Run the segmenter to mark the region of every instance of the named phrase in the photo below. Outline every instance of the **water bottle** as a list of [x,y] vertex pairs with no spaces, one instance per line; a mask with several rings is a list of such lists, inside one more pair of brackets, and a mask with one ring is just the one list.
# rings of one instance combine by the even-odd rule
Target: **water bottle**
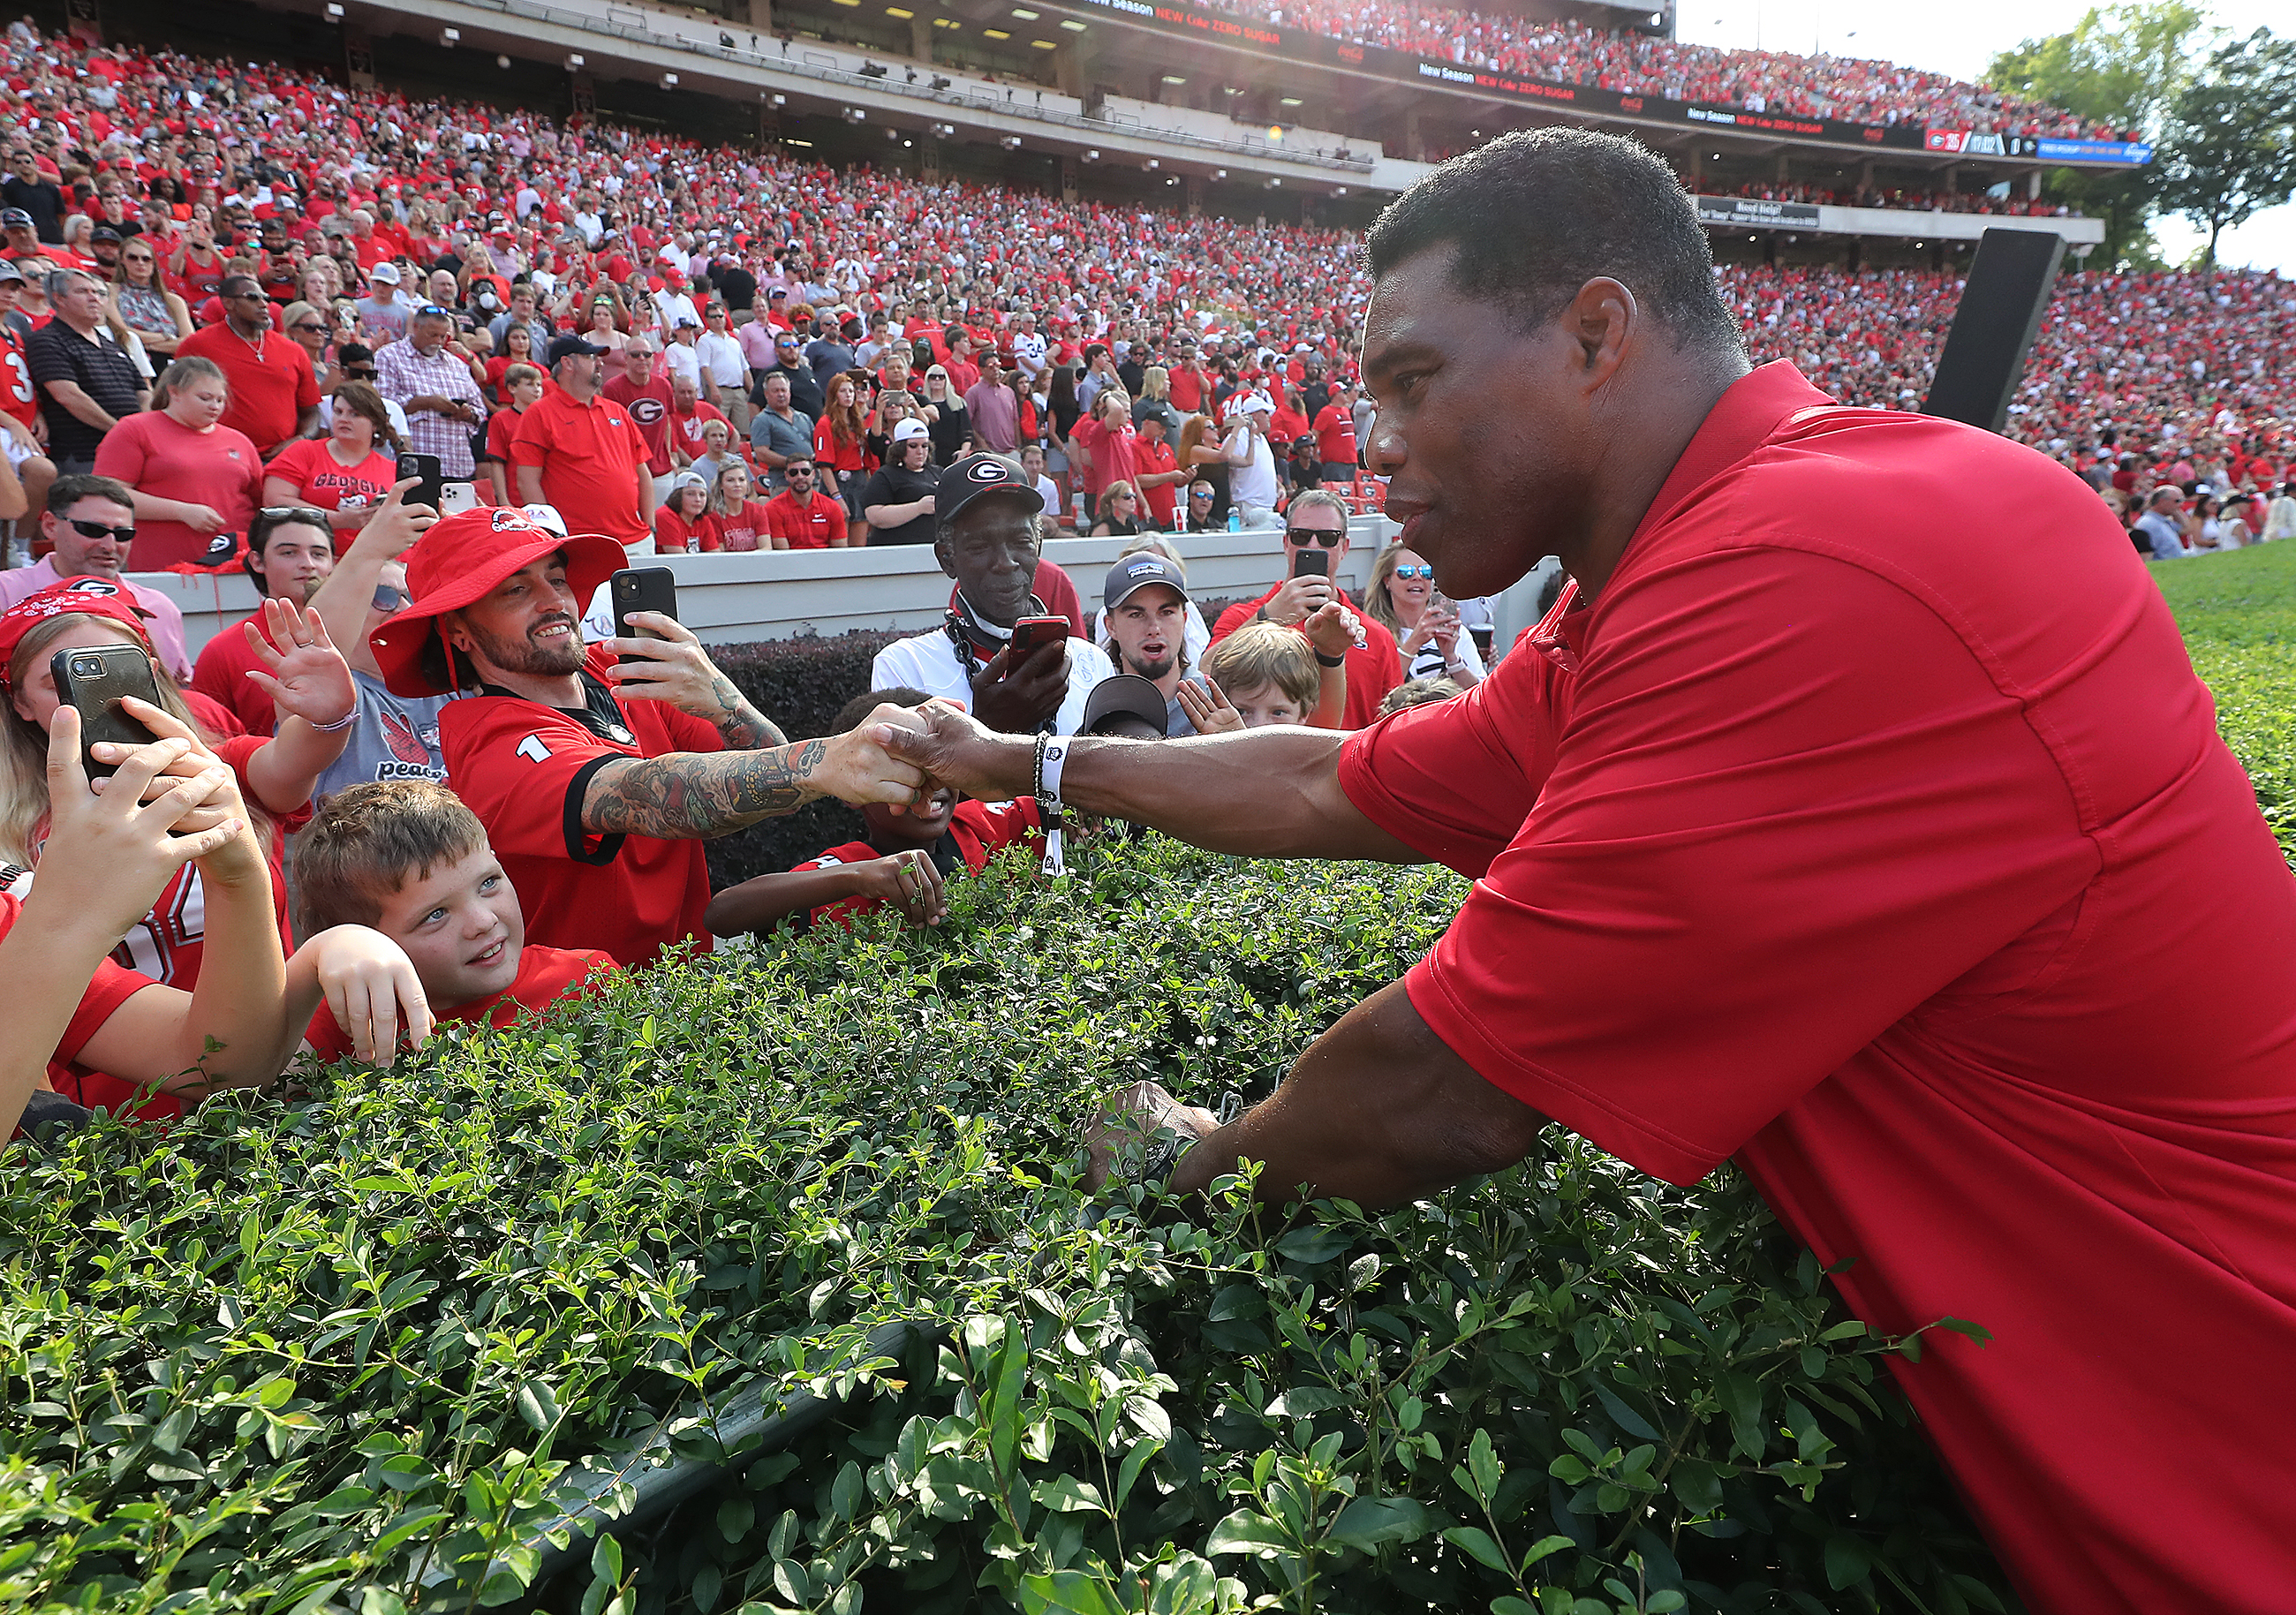
[[1232,504],[1227,515],[1227,530],[1232,533],[1241,532],[1242,521],[1239,509]]

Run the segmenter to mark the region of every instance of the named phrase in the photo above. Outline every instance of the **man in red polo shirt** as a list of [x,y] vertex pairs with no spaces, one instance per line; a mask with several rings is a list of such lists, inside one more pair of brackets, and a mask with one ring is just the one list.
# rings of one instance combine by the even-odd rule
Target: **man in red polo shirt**
[[518,497],[522,504],[548,504],[559,511],[571,530],[605,533],[623,545],[629,554],[652,554],[656,487],[649,464],[652,451],[626,407],[599,397],[602,348],[571,334],[554,340],[548,350],[550,378],[541,399],[523,412],[512,452]]
[[[1237,603],[1223,612],[1213,626],[1210,642],[1215,644],[1250,621],[1267,621],[1296,629],[1308,615],[1334,598],[1354,609],[1361,623],[1364,642],[1345,654],[1348,688],[1341,726],[1347,731],[1366,727],[1378,717],[1383,696],[1401,682],[1400,654],[1391,634],[1329,579],[1339,573],[1349,552],[1347,508],[1332,493],[1309,489],[1295,496],[1287,510],[1282,545],[1285,580],[1255,600]],[[1297,555],[1304,550],[1317,550],[1329,557],[1329,574],[1293,575]]]
[[907,721],[895,708],[846,734],[791,743],[718,672],[692,634],[666,615],[636,614],[664,640],[616,639],[585,648],[579,621],[585,604],[627,560],[619,545],[596,534],[561,538],[515,509],[491,506],[438,521],[406,554],[411,604],[369,635],[387,689],[408,698],[470,692],[440,711],[440,743],[450,786],[477,815],[521,900],[529,941],[556,948],[603,950],[625,966],[647,963],[664,947],[709,947],[701,915],[710,894],[701,841],[831,795],[852,804],[908,799],[922,775],[885,753],[886,720]]
[[808,456],[792,455],[783,471],[789,486],[765,504],[767,530],[780,548],[802,549],[846,546],[848,540],[848,527],[842,502],[819,490],[816,463]]
[[297,439],[314,436],[317,429],[319,397],[315,372],[305,351],[287,334],[274,329],[271,305],[255,277],[242,275],[226,276],[219,289],[225,318],[193,332],[177,346],[177,357],[202,357],[214,362],[224,371],[229,388],[229,404],[220,423],[247,435],[267,462]]
[[[1292,727],[1148,747],[1078,741],[1058,782],[1065,801],[1240,854],[1440,860],[1477,881],[1444,939],[1312,1045],[1272,1097],[1228,1128],[1144,1084],[1107,1127],[1166,1125],[1196,1140],[1170,1180],[1190,1191],[1249,1156],[1271,1201],[1308,1192],[1387,1206],[1522,1158],[1549,1118],[1649,1173],[1686,1185],[1734,1159],[1826,1267],[1856,1316],[1893,1336],[1952,1314],[1984,1325],[1989,1345],[1948,1336],[1891,1368],[2035,1615],[2167,1615],[2286,1608],[2296,1580],[2296,1422],[2280,1383],[2296,1352],[2296,887],[2155,586],[2095,494],[2047,459],[1986,432],[1914,414],[1837,408],[1784,363],[1751,372],[1693,212],[1665,164],[1619,137],[1554,128],[1507,135],[1439,168],[1374,225],[1363,374],[1382,406],[1365,447],[1410,544],[1457,598],[1498,591],[1554,553],[1574,581],[1537,632],[1464,697],[1408,709],[1351,737]],[[1031,790],[1034,745],[930,709],[931,736],[895,748],[944,783],[989,799]],[[1973,501],[2041,542],[2006,553],[1984,532],[1939,532],[1933,512]]]

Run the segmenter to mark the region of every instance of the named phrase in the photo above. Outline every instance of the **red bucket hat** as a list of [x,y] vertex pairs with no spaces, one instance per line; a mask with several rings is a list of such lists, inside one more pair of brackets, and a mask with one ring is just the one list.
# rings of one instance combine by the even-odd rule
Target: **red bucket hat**
[[90,616],[124,624],[135,631],[149,651],[151,641],[143,620],[152,613],[144,611],[124,585],[105,576],[84,575],[66,579],[24,598],[0,614],[0,689],[8,685],[8,669],[23,638],[37,626],[59,616],[70,614]]
[[480,507],[444,518],[429,528],[406,555],[407,585],[414,603],[370,633],[370,644],[389,691],[410,698],[452,693],[433,685],[422,668],[422,649],[434,635],[437,617],[476,603],[505,579],[539,558],[562,551],[579,612],[597,589],[627,564],[627,552],[618,540],[601,535],[559,536],[514,507]]

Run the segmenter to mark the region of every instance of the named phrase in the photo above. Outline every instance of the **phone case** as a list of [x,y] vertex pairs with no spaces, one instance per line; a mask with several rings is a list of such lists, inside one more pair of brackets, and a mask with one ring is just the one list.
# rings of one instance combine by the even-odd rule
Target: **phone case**
[[[647,630],[632,627],[627,620],[630,612],[642,611],[660,612],[675,619],[677,616],[675,574],[669,568],[629,569],[616,573],[611,582],[616,636],[626,638],[658,638],[661,636]],[[637,659],[625,652],[617,660],[624,663]]]
[[119,709],[120,699],[132,696],[159,706],[159,692],[148,655],[135,645],[116,644],[57,651],[51,660],[51,669],[59,699],[75,706],[81,717],[83,766],[89,778],[111,776],[118,766],[94,760],[90,749],[100,742],[141,746],[157,738],[153,732]]

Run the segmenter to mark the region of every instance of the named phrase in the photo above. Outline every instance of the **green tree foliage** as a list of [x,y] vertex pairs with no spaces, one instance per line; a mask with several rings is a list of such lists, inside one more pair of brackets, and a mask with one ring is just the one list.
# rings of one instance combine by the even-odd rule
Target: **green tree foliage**
[[[2187,0],[2123,0],[2122,4],[2092,9],[2068,32],[2027,41],[1996,57],[1984,76],[1987,84],[2059,106],[2136,138],[2155,139],[2166,124],[2168,111],[2192,75],[2192,53],[2205,20],[2202,8]],[[2049,193],[2104,222],[2107,235],[2087,266],[2097,268],[2145,268],[2158,266],[2149,234],[2158,191],[2157,164],[2131,171],[2100,173],[2061,168],[2049,173]]]
[[2213,268],[2220,233],[2296,195],[2296,37],[2280,37],[2260,28],[2246,37],[2226,40],[2210,54],[2203,70],[2181,89],[2172,103],[2160,159],[2159,203],[2207,230],[2202,266]]

